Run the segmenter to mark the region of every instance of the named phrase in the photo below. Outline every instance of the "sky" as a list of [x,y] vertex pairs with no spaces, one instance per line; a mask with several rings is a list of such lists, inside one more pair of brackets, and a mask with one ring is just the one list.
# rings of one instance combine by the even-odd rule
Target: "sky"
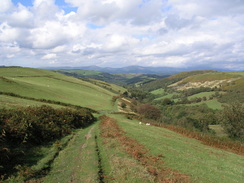
[[193,68],[213,68],[235,70],[244,70],[244,0],[0,0],[0,65],[11,66],[38,67],[51,67],[70,66],[74,67],[94,65],[102,67],[122,67],[134,65],[160,67]]

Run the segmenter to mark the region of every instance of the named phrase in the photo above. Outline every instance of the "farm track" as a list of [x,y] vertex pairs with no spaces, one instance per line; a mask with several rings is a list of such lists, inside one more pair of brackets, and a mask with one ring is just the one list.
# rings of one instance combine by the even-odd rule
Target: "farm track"
[[[173,171],[169,168],[163,166],[164,162],[162,160],[163,155],[154,156],[150,154],[150,150],[148,149],[144,146],[140,144],[135,140],[127,136],[126,137],[126,132],[121,129],[117,123],[115,119],[105,116],[101,116],[100,119],[102,120],[100,124],[101,136],[104,138],[112,139],[116,139],[123,148],[123,150],[136,160],[147,169],[147,172],[154,177],[154,182],[167,183],[174,183],[179,182],[183,183],[186,182],[190,182],[190,178],[188,176],[178,172]],[[114,179],[116,183],[116,176]]]
[[[86,147],[87,147],[88,141],[92,136],[92,132],[94,129],[94,128],[93,126],[85,136],[85,144],[84,142],[81,146],[80,144],[79,151],[78,157],[77,155],[76,157],[76,162],[81,162],[82,160],[83,152]],[[76,169],[74,170],[73,170],[70,181],[68,182],[71,183],[79,183],[79,180],[77,180],[77,169]]]

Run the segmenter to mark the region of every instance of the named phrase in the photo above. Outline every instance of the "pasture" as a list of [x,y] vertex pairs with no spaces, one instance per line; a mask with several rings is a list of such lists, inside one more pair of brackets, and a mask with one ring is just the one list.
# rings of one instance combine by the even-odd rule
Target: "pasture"
[[194,139],[188,138],[176,133],[166,129],[152,126],[140,125],[137,120],[130,120],[126,119],[122,116],[118,115],[109,115],[118,121],[120,126],[125,130],[127,135],[135,139],[140,143],[149,148],[151,152],[155,155],[162,154],[164,158],[165,166],[190,176],[192,182],[200,183],[219,182],[223,183],[236,182],[242,182],[243,178],[243,169],[244,157],[239,155],[222,150],[213,148],[202,144],[202,143]]
[[77,105],[90,108],[97,110],[108,110],[112,109],[111,99],[115,94],[106,89],[85,81],[71,77],[49,71],[33,69],[25,68],[0,68],[0,86],[1,84],[0,92],[7,92],[17,94],[21,96],[30,97],[38,99],[54,100],[70,104]]

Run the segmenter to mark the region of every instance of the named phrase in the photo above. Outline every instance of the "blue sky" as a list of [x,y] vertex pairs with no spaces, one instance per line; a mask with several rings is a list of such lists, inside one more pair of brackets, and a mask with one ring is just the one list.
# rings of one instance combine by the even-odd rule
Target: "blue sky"
[[83,66],[92,65],[116,67],[121,67],[130,65],[178,67],[213,68],[237,70],[244,70],[244,0],[207,0],[203,1],[195,0],[101,0],[7,0],[0,0],[0,65],[15,65],[32,67],[57,66]]
[[[72,11],[76,12],[77,11],[78,7],[73,7],[69,4],[71,3],[66,3],[65,0],[55,0],[55,4],[65,11],[66,14],[71,12]],[[20,3],[25,6],[28,7],[34,6],[33,5],[34,0],[12,0],[13,4],[18,5],[18,3]]]

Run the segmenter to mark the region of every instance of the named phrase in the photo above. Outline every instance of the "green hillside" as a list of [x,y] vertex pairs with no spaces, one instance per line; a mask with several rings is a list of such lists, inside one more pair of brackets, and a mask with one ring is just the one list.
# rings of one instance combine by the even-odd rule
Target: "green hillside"
[[103,72],[94,71],[90,70],[53,70],[56,72],[62,73],[66,75],[71,76],[78,78],[89,79],[94,79],[104,81],[110,83],[111,83],[122,86],[127,85],[135,86],[139,86],[145,83],[150,82],[155,80],[155,79],[167,77],[164,75],[149,74],[133,73],[126,73],[114,74]]
[[[242,129],[243,125],[243,114],[242,105],[230,105],[234,99],[241,101],[243,75],[234,73],[224,73],[213,71],[196,71],[180,73],[163,79],[158,79],[127,91],[125,88],[93,78],[76,78],[52,71],[37,69],[17,67],[2,67],[0,71],[0,171],[0,182],[6,183],[57,182],[63,183],[72,182],[102,183],[106,182],[127,183],[157,183],[166,182],[179,183],[242,182],[243,178],[243,170],[244,154]],[[178,91],[179,82],[207,82],[231,78],[232,81],[219,87],[193,87]],[[234,122],[234,131],[230,128],[226,130],[222,122]],[[87,75],[95,73],[86,72]]]
[[[90,108],[97,110],[108,110],[112,109],[111,102],[111,98],[116,94],[104,88],[82,80],[67,76],[57,73],[45,70],[27,68],[15,67],[10,67],[8,68],[0,68],[0,86],[1,84],[0,92],[4,92],[17,94],[24,97],[29,97],[37,99],[43,99],[57,101],[70,104],[77,105]],[[4,103],[7,103],[6,99]],[[11,104],[14,101],[10,101]]]
[[[225,183],[234,182],[242,182],[242,164],[244,160],[243,156],[238,155],[227,151],[214,148],[203,144],[199,141],[179,134],[163,128],[152,126],[140,125],[138,120],[128,120],[122,115],[108,115],[111,117],[104,117],[101,122],[96,124],[81,132],[69,143],[68,147],[61,152],[59,157],[55,161],[49,174],[42,179],[44,183],[55,182],[92,182],[116,182],[120,183],[129,182],[141,182],[145,183],[149,182],[153,183],[162,182],[187,182],[198,183],[221,182]],[[82,138],[89,134],[89,138]],[[81,150],[80,144],[84,145]]]

